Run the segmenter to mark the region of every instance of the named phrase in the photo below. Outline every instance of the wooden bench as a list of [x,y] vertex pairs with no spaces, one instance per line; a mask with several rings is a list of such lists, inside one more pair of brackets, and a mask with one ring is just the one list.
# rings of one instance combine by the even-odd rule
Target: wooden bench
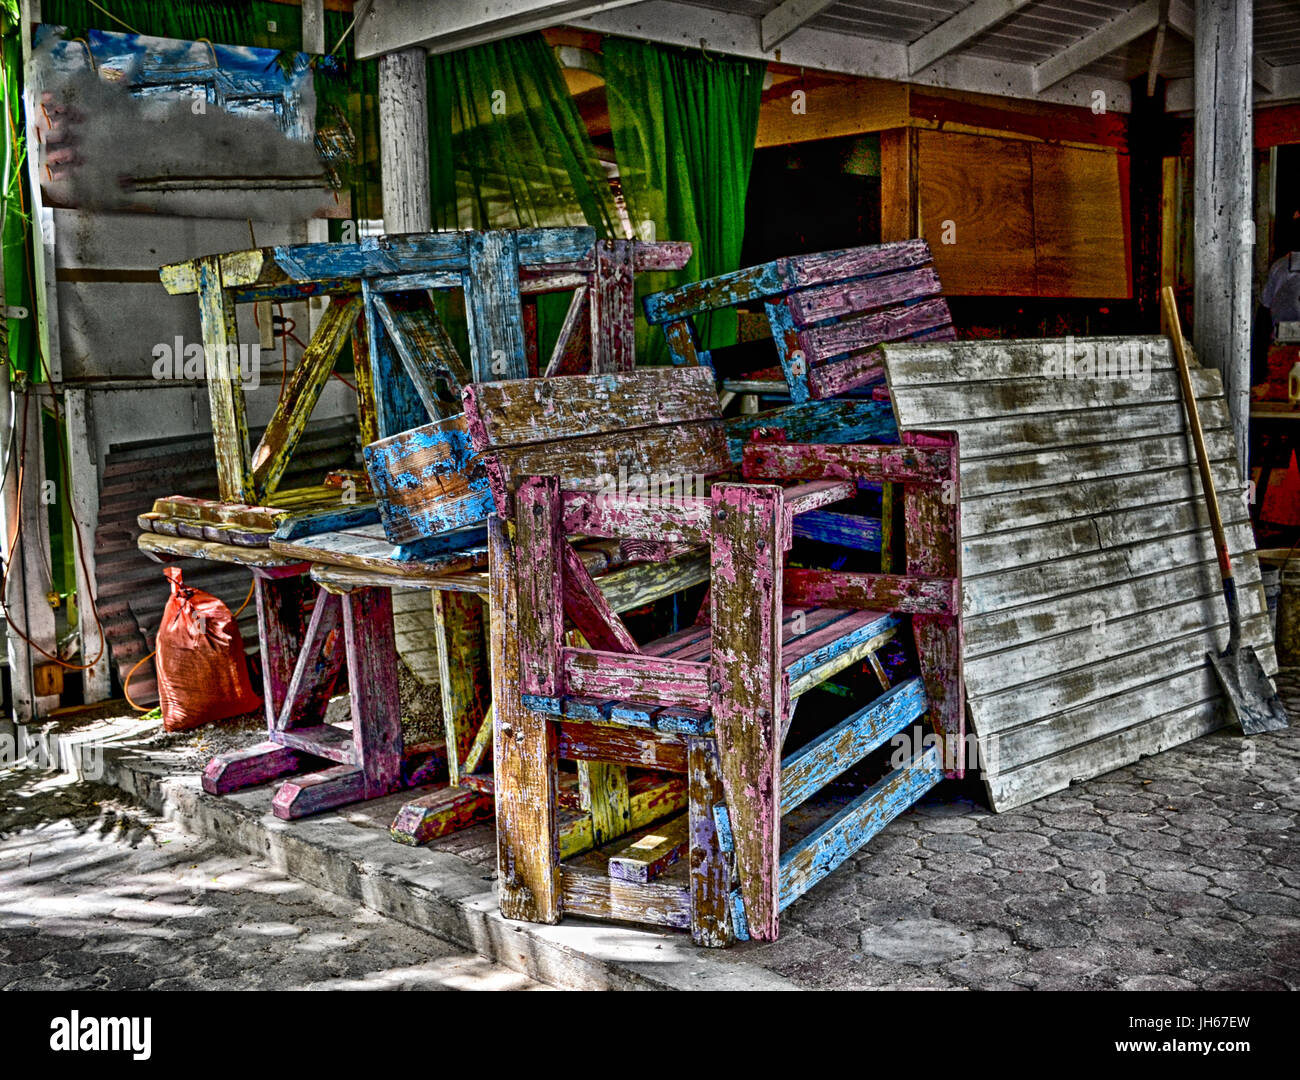
[[[468,431],[491,487],[496,513],[489,523],[492,621],[504,630],[493,664],[496,735],[496,782],[501,908],[508,917],[554,923],[564,912],[688,929],[699,944],[723,945],[738,937],[776,938],[780,912],[945,775],[948,736],[961,733],[956,514],[943,492],[955,477],[955,450],[948,445],[827,445],[790,443],[774,428],[744,450],[740,479],[735,481],[711,372],[698,368],[641,370],[631,374],[470,385],[464,395]],[[658,640],[638,642],[587,574],[570,541],[576,535],[640,544],[650,560],[700,546],[710,552],[709,590],[698,624]],[[651,768],[686,776],[687,823],[663,827],[600,858],[561,863],[558,762],[569,757],[601,766],[603,807],[592,817],[626,823],[627,768]],[[811,518],[817,544],[842,541],[850,555],[878,548],[879,524],[851,512],[861,484],[900,482],[908,510],[908,573],[897,575],[787,565]],[[810,834],[782,849],[782,817],[925,714],[936,737]],[[782,756],[798,700],[830,678],[866,664],[886,683],[840,721]],[[880,654],[912,623],[921,674],[893,685]]]

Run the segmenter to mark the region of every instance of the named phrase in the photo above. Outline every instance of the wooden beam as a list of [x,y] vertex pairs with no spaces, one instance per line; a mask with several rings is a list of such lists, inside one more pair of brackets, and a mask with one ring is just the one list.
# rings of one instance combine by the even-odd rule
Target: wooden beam
[[1034,69],[1034,89],[1040,93],[1156,27],[1160,19],[1159,0],[1145,1],[1090,33],[1057,55],[1036,65]]
[[415,46],[437,53],[453,51],[557,25],[572,19],[627,5],[637,0],[478,0],[474,2],[447,2],[432,4],[425,0],[374,0],[369,15],[356,27],[356,50],[358,58],[366,59]]
[[[399,52],[388,52],[379,59],[378,98],[382,193],[385,233],[425,232],[431,228],[426,53],[421,49],[406,49]],[[375,21],[373,12],[365,25],[372,25]],[[438,8],[429,5],[425,10],[432,12]]]
[[1028,4],[1031,0],[976,0],[909,45],[907,50],[909,75],[915,75],[963,46]]
[[1219,368],[1234,425],[1238,457],[1244,474],[1248,455],[1253,222],[1252,84],[1249,75],[1252,52],[1252,0],[1198,0],[1195,19],[1200,30],[1195,39],[1194,283],[1195,313],[1193,339],[1201,364]]
[[[1168,22],[1170,27],[1191,43],[1195,43],[1196,12],[1194,4],[1188,0],[1165,0],[1168,5]],[[1251,67],[1254,81],[1257,86],[1266,93],[1273,93],[1277,86],[1277,69],[1252,54]]]
[[797,30],[836,2],[836,0],[783,0],[779,5],[762,17],[760,21],[760,41],[764,51],[772,50]]

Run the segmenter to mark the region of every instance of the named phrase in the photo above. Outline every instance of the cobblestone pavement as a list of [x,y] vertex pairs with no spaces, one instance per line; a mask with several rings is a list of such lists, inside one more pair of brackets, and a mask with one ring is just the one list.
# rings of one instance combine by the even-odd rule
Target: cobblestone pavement
[[741,946],[745,956],[809,988],[919,987],[989,989],[1297,989],[1300,982],[1300,670],[1291,669],[1278,682],[1293,717],[1290,730],[1249,740],[1225,730],[998,816],[941,788],[894,822],[853,858],[853,871],[833,874],[782,916],[782,936],[776,943]]
[[23,989],[548,989],[521,975],[257,864],[253,858],[187,835],[165,821],[124,801],[117,790],[22,770],[0,773],[0,989]]

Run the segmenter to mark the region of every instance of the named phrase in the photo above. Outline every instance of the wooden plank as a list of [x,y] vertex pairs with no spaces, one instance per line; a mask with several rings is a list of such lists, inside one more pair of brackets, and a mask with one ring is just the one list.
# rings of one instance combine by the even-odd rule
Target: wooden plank
[[562,870],[563,905],[566,912],[583,917],[624,921],[686,930],[690,925],[690,896],[686,886],[657,882],[637,884],[612,879],[600,872],[567,865]]
[[584,437],[495,449],[484,460],[497,511],[510,516],[512,491],[528,476],[558,476],[565,491],[606,492],[616,497],[622,491],[642,490],[652,479],[662,488],[665,483],[675,490],[694,489],[696,477],[724,472],[731,464],[721,421],[712,420],[649,428],[639,428]]
[[883,828],[943,778],[938,748],[931,747],[872,787],[782,855],[780,871],[780,905],[782,910],[844,862]]
[[630,799],[626,766],[602,761],[583,760],[578,762],[578,772],[581,806],[590,814],[593,846],[599,847],[625,834],[630,826]]
[[781,814],[788,814],[836,777],[880,747],[923,715],[927,706],[924,685],[920,678],[912,678],[888,690],[874,701],[855,712],[784,759],[781,765]]
[[614,611],[570,544],[562,540],[561,547],[563,582],[563,613],[584,637],[588,645],[601,651],[636,653],[639,649],[635,640],[623,622]]
[[635,365],[633,266],[634,243],[623,240],[598,240],[595,246],[595,267],[593,272],[589,308],[592,367],[593,372],[631,371]]
[[708,947],[725,947],[735,939],[730,916],[731,852],[735,849],[729,834],[724,838],[719,833],[715,811],[720,809],[725,817],[725,799],[716,744],[712,739],[689,738],[687,742],[689,795],[688,808],[689,842],[688,852],[691,896],[691,934],[695,944]]
[[557,754],[564,760],[601,761],[671,772],[687,772],[686,741],[678,736],[642,730],[630,730],[610,723],[591,723],[567,720],[559,725]]
[[846,283],[838,283],[793,293],[789,305],[796,324],[802,328],[831,319],[839,319],[873,309],[938,295],[943,291],[933,267],[928,267]]
[[562,496],[563,512],[563,529],[566,534],[639,540],[652,536],[661,541],[674,544],[702,545],[707,542],[711,505],[706,497],[690,495],[658,497],[613,494],[606,491],[589,492],[565,491]]
[[850,481],[834,480],[816,480],[794,485],[783,490],[783,500],[788,528],[796,516],[852,498],[857,494],[856,484]]
[[448,781],[453,787],[457,784],[467,755],[483,725],[490,699],[483,602],[476,595],[435,589],[432,594],[439,685],[448,752]]
[[296,660],[302,648],[304,631],[304,607],[309,587],[303,575],[271,580],[255,574],[254,582],[259,638],[259,653],[262,661],[263,693],[268,730],[274,729],[292,682]]
[[493,798],[465,788],[446,786],[406,803],[398,812],[390,827],[390,836],[395,842],[411,845],[422,845],[440,837],[449,835],[478,822],[491,820],[494,815]]
[[785,569],[783,576],[785,600],[790,604],[824,604],[839,607],[953,616],[960,611],[958,579],[795,569]]
[[568,648],[563,648],[562,659],[564,692],[591,697],[627,699],[644,703],[704,708],[708,701],[709,667],[704,663]]
[[275,730],[282,731],[320,724],[346,659],[338,631],[342,615],[339,598],[318,592],[281,710],[275,720]]
[[354,382],[357,390],[357,415],[360,444],[364,447],[380,438],[376,397],[367,331],[369,312],[363,308],[354,321],[351,340],[352,346]]
[[888,481],[938,483],[951,476],[953,454],[944,447],[860,445],[818,445],[757,441],[744,446],[743,466],[745,478],[760,477],[767,479],[842,479],[879,482]]
[[468,240],[468,267],[465,280],[465,292],[474,382],[484,382],[499,379],[526,379],[529,373],[521,317],[522,306],[519,289],[520,237],[509,231],[495,230],[470,234]]
[[687,816],[681,816],[656,827],[650,832],[622,848],[609,858],[608,874],[611,879],[643,884],[654,880],[668,867],[677,862],[689,849],[689,820]]
[[459,402],[448,403],[438,393],[438,385],[445,382],[453,393],[459,390],[462,376],[468,382],[469,374],[432,307],[427,294],[393,293],[373,296],[371,301],[386,333],[386,337],[401,361],[404,370],[429,417],[435,420],[460,412]]
[[346,647],[355,750],[364,775],[364,798],[372,798],[392,793],[402,787],[402,763],[403,745],[391,589],[372,588],[354,591],[342,599],[344,639]]
[[362,279],[362,294],[365,316],[365,333],[370,371],[369,384],[375,396],[375,423],[379,439],[389,439],[429,421],[429,417],[392,341],[379,316],[372,283],[369,279]]
[[867,551],[881,551],[882,529],[880,519],[823,511],[815,511],[795,517],[792,527],[792,536],[797,539],[804,539]]
[[544,715],[525,709],[519,699],[520,671],[516,567],[503,522],[498,518],[489,519],[491,672],[495,729],[494,774],[496,778],[498,868],[501,912],[505,917],[550,924],[559,921],[561,909],[557,807],[558,785],[554,725]]
[[702,549],[688,552],[664,562],[629,566],[616,569],[600,577],[597,582],[614,612],[625,612],[679,592],[685,589],[708,581],[710,567],[708,551]]
[[[666,780],[652,774],[629,780],[630,806],[630,830],[639,829],[665,817],[678,813],[686,807],[687,791],[685,778],[676,777]],[[560,855],[564,860],[591,849],[594,845],[591,815],[583,811],[571,809],[560,813],[558,837]]]
[[779,730],[787,706],[779,632],[782,621],[782,517],[780,489],[748,485],[717,484],[713,490],[714,513],[710,610],[713,644],[709,665],[710,700],[720,760],[722,783],[737,832],[735,857],[750,935],[763,940],[774,940],[778,932],[779,778]]
[[588,313],[590,286],[580,285],[574,290],[571,302],[544,373],[545,378],[586,374],[591,373],[590,322]]
[[713,380],[707,369],[649,368],[626,374],[607,374],[556,379],[477,383],[464,394],[468,428],[475,451],[615,432],[631,428],[716,419],[720,416]]
[[352,298],[330,304],[325,310],[320,323],[283,391],[281,398],[251,459],[254,496],[257,502],[277,488],[328,379],[344,341],[351,333],[361,307],[359,300]]
[[196,285],[199,296],[200,327],[203,339],[211,419],[216,457],[218,488],[223,502],[254,503],[254,485],[250,467],[248,428],[238,360],[240,347],[234,301],[223,286],[218,256],[208,256],[195,261]]
[[518,513],[515,520],[518,567],[518,623],[521,688],[525,694],[554,698],[564,692],[561,665],[564,629],[562,563],[562,549],[567,545],[561,526],[559,481],[553,477],[532,477],[523,482],[518,493]]

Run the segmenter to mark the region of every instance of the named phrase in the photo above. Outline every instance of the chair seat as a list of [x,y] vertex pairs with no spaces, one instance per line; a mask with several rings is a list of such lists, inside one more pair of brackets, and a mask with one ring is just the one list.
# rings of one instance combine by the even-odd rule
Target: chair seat
[[[879,649],[896,633],[901,621],[899,615],[872,611],[808,606],[783,608],[782,643],[782,665],[789,679],[791,700]],[[568,720],[618,724],[677,735],[708,735],[714,730],[710,711],[653,705],[630,700],[606,699],[569,695],[554,700],[523,694],[524,702],[529,708]],[[707,663],[710,655],[710,627],[693,626],[648,644],[642,651],[644,655]]]

